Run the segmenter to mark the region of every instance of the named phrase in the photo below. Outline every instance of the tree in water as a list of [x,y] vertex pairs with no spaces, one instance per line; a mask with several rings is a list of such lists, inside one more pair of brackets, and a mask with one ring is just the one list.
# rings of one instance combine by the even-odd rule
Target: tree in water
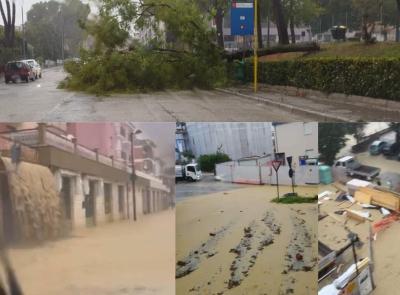
[[4,0],[0,0],[0,11],[4,26],[4,46],[7,48],[12,48],[14,47],[15,35],[15,18],[16,8],[15,3],[16,2],[12,1],[11,5],[9,0],[5,0],[6,11],[5,13],[4,7],[2,1]]

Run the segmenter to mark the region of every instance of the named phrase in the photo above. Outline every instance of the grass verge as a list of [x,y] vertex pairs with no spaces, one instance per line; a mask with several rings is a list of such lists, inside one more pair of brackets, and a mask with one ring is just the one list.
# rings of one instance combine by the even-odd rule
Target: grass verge
[[285,204],[291,204],[310,203],[316,203],[318,199],[318,197],[317,196],[311,197],[313,198],[300,196],[298,194],[294,194],[290,193],[278,198],[280,199],[276,198],[272,199],[271,202]]

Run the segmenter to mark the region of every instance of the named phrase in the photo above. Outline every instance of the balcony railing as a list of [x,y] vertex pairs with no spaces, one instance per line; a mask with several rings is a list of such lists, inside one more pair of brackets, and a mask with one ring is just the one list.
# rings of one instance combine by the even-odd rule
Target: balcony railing
[[97,161],[108,166],[131,173],[132,169],[128,165],[129,163],[125,161],[116,160],[111,157],[98,153],[97,149],[91,149],[80,144],[64,135],[57,133],[49,128],[44,128],[40,130],[40,128],[14,131],[0,134],[0,151],[8,155],[7,151],[10,151],[14,142],[22,144],[23,160],[38,162],[38,155],[35,148],[42,146],[52,146],[71,153],[74,153],[85,158]]

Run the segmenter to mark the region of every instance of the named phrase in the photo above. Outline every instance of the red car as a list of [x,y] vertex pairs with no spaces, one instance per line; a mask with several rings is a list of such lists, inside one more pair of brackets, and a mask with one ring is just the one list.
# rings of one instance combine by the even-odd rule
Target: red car
[[5,67],[5,82],[6,84],[12,81],[14,83],[18,80],[24,81],[27,83],[31,80],[35,80],[35,75],[31,66],[24,62],[18,61],[14,61],[12,62],[8,62]]

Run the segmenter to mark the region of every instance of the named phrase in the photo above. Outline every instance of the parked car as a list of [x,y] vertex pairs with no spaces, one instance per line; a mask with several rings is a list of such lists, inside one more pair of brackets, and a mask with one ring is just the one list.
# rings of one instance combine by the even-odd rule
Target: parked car
[[391,157],[397,155],[400,151],[400,143],[394,142],[395,143],[388,144],[383,148],[382,153],[387,157]]
[[5,67],[5,83],[14,82],[14,83],[18,81],[19,80],[24,81],[28,83],[30,79],[31,80],[33,81],[35,79],[35,75],[33,71],[33,68],[28,64],[24,62],[18,61],[11,61],[13,62],[8,62]]
[[383,149],[387,144],[387,142],[378,140],[375,140],[369,147],[369,151],[370,155],[377,155],[381,154]]
[[356,160],[353,156],[345,156],[345,157],[338,159],[335,163],[333,167],[333,172],[339,172],[343,171],[349,176],[355,178],[371,180],[376,177],[380,174],[381,169],[376,167],[371,166],[363,165]]
[[22,60],[22,62],[24,62],[30,65],[33,69],[33,71],[35,75],[35,79],[42,78],[42,70],[40,65],[36,60],[32,59],[28,59],[26,60]]

